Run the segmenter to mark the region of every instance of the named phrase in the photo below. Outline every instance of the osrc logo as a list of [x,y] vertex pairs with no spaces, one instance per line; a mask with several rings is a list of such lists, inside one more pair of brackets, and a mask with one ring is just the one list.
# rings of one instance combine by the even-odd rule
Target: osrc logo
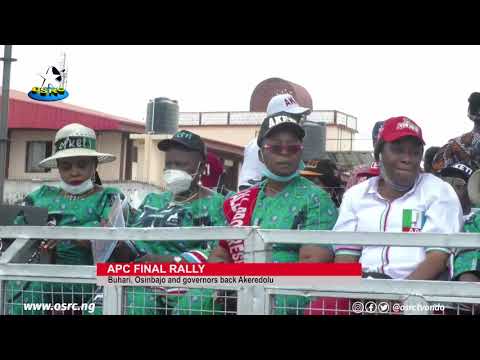
[[63,60],[59,62],[59,64],[55,66],[49,66],[45,72],[46,73],[38,74],[43,80],[40,86],[34,86],[28,94],[29,98],[39,101],[58,101],[67,98],[69,94],[66,89],[66,84],[67,72],[65,63],[66,55],[63,53]]

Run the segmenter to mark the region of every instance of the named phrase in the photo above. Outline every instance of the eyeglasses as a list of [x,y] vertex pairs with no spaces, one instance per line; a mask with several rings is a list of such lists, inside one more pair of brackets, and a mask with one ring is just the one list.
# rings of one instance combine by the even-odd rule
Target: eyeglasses
[[467,184],[467,183],[464,179],[453,177],[443,177],[442,179],[451,185],[454,189],[463,190]]
[[303,144],[289,144],[279,145],[265,144],[264,146],[263,144],[263,149],[275,154],[282,154],[285,152],[289,155],[297,154],[297,153],[301,152],[304,148]]

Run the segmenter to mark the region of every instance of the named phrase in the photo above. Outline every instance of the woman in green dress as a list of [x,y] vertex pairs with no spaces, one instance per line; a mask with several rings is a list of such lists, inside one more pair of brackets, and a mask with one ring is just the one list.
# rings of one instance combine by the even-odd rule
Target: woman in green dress
[[[110,212],[117,198],[124,199],[124,195],[116,188],[102,187],[96,172],[97,165],[115,160],[115,155],[96,152],[96,133],[91,129],[79,124],[69,124],[58,131],[55,138],[55,154],[41,162],[40,166],[46,168],[58,168],[60,180],[59,186],[44,185],[26,196],[24,205],[48,208],[48,225],[59,226],[89,227],[108,226]],[[57,313],[53,311],[25,311],[24,304],[31,303],[45,303],[49,304],[64,303],[87,303],[93,296],[95,292],[95,284],[78,284],[12,281],[8,281],[7,286],[7,314],[28,314]],[[50,259],[50,263],[68,265],[93,265],[94,261],[91,242],[87,240],[44,240],[38,251]],[[24,223],[24,219],[20,217],[15,220],[18,225]]]

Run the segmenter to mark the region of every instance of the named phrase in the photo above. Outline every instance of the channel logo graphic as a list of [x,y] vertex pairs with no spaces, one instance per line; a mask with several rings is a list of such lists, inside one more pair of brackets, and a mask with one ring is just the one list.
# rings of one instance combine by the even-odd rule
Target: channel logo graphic
[[49,66],[44,73],[38,74],[43,80],[39,86],[34,86],[28,94],[31,99],[39,101],[59,101],[66,98],[70,95],[66,89],[67,70],[66,67],[66,54],[62,53],[62,58],[56,66]]

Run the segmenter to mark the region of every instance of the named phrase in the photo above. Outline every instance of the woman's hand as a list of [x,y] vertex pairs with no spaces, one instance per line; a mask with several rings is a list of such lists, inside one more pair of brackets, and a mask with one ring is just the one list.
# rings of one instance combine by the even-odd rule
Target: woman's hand
[[[51,240],[45,240],[41,243],[40,247],[42,251],[51,251],[55,250],[58,244],[58,243],[63,240],[55,240],[49,239]],[[91,246],[91,244],[89,240],[73,240],[72,242],[77,245],[81,247],[89,249]]]
[[58,240],[53,240],[49,239],[51,240],[43,240],[40,246],[41,251],[53,251],[56,247],[58,243]]
[[207,262],[210,263],[232,263],[232,261],[229,253],[227,250],[220,246],[219,246],[213,250],[208,258]]

